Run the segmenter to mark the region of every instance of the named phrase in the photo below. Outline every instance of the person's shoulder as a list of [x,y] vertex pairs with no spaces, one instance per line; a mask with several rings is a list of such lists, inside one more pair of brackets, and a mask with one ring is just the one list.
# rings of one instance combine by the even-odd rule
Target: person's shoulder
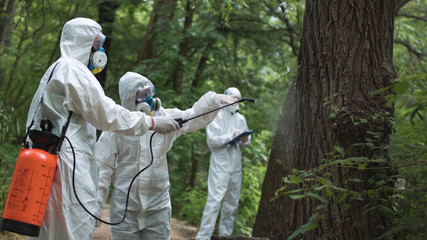
[[97,80],[95,76],[91,73],[87,66],[83,65],[82,63],[75,59],[71,58],[61,58],[58,64],[58,66],[63,75],[64,75],[65,79],[68,79],[68,82],[73,83],[78,83],[78,82],[84,85],[91,85],[97,84]]
[[86,66],[76,59],[72,58],[66,58],[62,57],[58,62],[58,67],[65,71],[73,72],[77,74],[86,74],[91,73],[87,66]]
[[84,68],[84,65],[76,59],[74,58],[65,57],[61,57],[58,62],[58,65],[61,67],[67,67],[71,68],[75,67],[78,68],[83,66]]

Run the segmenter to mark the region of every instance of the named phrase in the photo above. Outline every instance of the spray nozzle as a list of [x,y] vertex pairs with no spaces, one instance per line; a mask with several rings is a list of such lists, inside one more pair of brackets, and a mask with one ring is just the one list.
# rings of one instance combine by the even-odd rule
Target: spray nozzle
[[250,101],[248,102],[255,103],[256,100],[255,99],[247,98],[243,98],[238,101],[236,102]]

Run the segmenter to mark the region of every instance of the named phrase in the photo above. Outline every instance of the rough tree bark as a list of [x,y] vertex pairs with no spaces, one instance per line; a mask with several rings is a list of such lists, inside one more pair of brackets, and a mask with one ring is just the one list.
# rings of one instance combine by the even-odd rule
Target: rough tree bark
[[[278,133],[280,140],[274,142],[270,159],[270,164],[275,161],[290,165],[281,166],[284,170],[275,174],[287,174],[286,169],[310,170],[318,167],[338,145],[343,150],[344,158],[357,157],[369,158],[380,157],[388,160],[388,152],[382,147],[389,143],[392,127],[389,119],[393,114],[393,108],[387,105],[385,96],[389,94],[392,80],[396,77],[392,62],[395,0],[381,0],[327,1],[314,0],[307,1],[299,57],[295,96],[295,112],[294,147],[292,152],[283,150],[280,146],[287,136]],[[333,194],[326,207],[320,213],[324,218],[316,218],[317,227],[305,233],[303,239],[374,239],[383,233],[389,225],[389,219],[380,212],[378,206],[387,204],[388,192],[379,192],[375,198],[367,194],[362,194],[360,201],[346,197],[342,202],[336,203],[339,195]],[[273,239],[285,239],[307,222],[316,213],[319,202],[307,197],[300,200],[293,200],[288,197],[281,197],[269,202],[277,189],[279,184],[277,178],[268,181],[269,174],[273,174],[274,170],[268,170],[263,189],[263,193],[253,235],[269,237]],[[335,166],[331,171],[330,181],[336,186],[356,192],[364,193],[374,188],[377,176],[391,173],[378,169],[362,170]],[[376,133],[376,139],[371,142],[374,146],[362,145],[358,146],[354,144],[367,142],[366,138],[373,137],[368,133]],[[368,211],[364,208],[369,204],[378,207]],[[358,178],[360,182],[346,181],[351,178]],[[382,89],[387,89],[376,94],[372,93]],[[276,181],[269,188],[269,181]],[[288,161],[290,152],[292,160]],[[383,167],[390,163],[384,162]],[[373,178],[374,182],[367,181]]]

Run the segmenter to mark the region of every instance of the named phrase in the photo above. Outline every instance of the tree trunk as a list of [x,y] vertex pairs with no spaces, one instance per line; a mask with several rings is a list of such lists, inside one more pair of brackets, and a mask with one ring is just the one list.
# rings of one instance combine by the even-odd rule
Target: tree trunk
[[[332,157],[331,153],[337,148],[342,149],[342,158],[377,159],[388,159],[388,152],[383,148],[389,143],[392,127],[390,121],[394,108],[387,106],[385,96],[390,94],[391,81],[396,77],[393,67],[393,35],[395,2],[391,0],[324,1],[314,0],[306,2],[303,32],[300,49],[295,97],[295,118],[294,147],[291,160],[286,167],[290,169],[307,170],[314,169],[320,166],[324,160]],[[389,225],[389,219],[378,209],[388,206],[388,191],[377,191],[376,182],[391,173],[378,168],[374,164],[366,162],[367,170],[341,166],[331,168],[329,179],[334,186],[349,190],[349,195],[339,200],[343,192],[333,192],[322,210],[315,209],[320,205],[319,201],[308,197],[298,200],[293,200],[288,196],[274,200],[267,208],[277,205],[284,207],[278,209],[276,214],[257,221],[272,222],[274,227],[277,220],[282,228],[272,229],[268,232],[259,230],[258,226],[254,226],[254,234],[260,232],[260,236],[267,236],[273,239],[285,239],[318,214],[314,221],[316,227],[310,231],[305,232],[303,239],[373,239],[381,235]],[[283,139],[273,144],[270,162],[277,161],[285,163],[288,156],[278,155]],[[350,193],[361,193],[359,200],[350,198]],[[261,202],[259,211],[263,211],[265,202]],[[389,162],[385,161],[381,167],[387,167]],[[282,206],[274,201],[283,201]],[[354,183],[348,179],[359,179]],[[366,193],[376,193],[375,197]],[[324,179],[329,176],[320,174]]]
[[[154,4],[150,19],[140,52],[137,62],[146,61],[146,60],[155,59],[157,56],[157,51],[156,32],[160,31],[160,29],[168,24],[168,22],[172,20],[176,6],[178,0],[156,0]],[[147,73],[154,71],[155,67],[153,64],[148,61],[146,62],[147,68],[145,69]]]
[[13,21],[16,10],[16,1],[14,0],[11,0],[7,1],[7,7],[5,12],[1,12],[3,16],[1,16],[0,23],[0,53],[3,53],[3,46],[6,45],[7,47],[9,38],[12,34],[13,28]]
[[[108,55],[113,37],[113,31],[115,20],[116,11],[121,6],[122,1],[112,0],[107,0],[98,5],[99,23],[103,27],[102,33],[107,37],[104,43],[103,47]],[[106,82],[107,78],[108,64],[103,71],[95,75],[98,80],[103,87]]]
[[189,183],[189,185],[192,189],[195,185],[195,184],[198,168],[198,161],[199,157],[198,154],[195,153],[194,149],[197,148],[199,143],[192,143],[191,146],[192,150],[191,157],[191,171]]
[[172,80],[173,82],[173,90],[178,94],[181,90],[183,79],[185,69],[184,62],[187,57],[188,53],[190,49],[190,45],[191,39],[187,34],[188,29],[192,26],[193,22],[194,9],[193,9],[192,5],[194,1],[192,0],[187,0],[186,9],[186,15],[184,23],[183,33],[184,37],[183,41],[180,43],[179,47],[179,51],[175,69]]
[[[4,55],[5,50],[10,44],[10,43],[9,39],[13,32],[13,21],[16,10],[16,1],[14,0],[7,1],[7,2],[7,6],[6,11],[3,11],[3,6],[6,2],[6,1],[2,1],[2,5],[0,9],[1,10],[0,27],[0,57],[3,53]],[[1,87],[4,83],[4,78],[5,78],[4,74],[4,70],[1,66],[0,69],[0,85]]]

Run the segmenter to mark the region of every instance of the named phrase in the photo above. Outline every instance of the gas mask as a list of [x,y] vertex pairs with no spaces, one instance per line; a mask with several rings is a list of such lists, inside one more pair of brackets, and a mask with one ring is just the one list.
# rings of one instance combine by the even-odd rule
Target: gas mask
[[103,47],[103,43],[105,42],[106,37],[101,33],[103,32],[99,32],[94,41],[91,51],[88,68],[94,75],[102,71],[105,67],[107,63],[108,59],[108,58]]
[[150,86],[145,86],[138,88],[136,95],[136,109],[137,111],[141,111],[147,114],[148,115],[152,115],[152,111],[159,111],[159,110],[161,106],[161,100],[158,98],[154,98],[155,89],[154,85],[148,85]]
[[[224,93],[226,95],[234,96],[238,99],[240,100],[241,99],[241,95],[239,90],[238,89],[234,87],[229,87],[231,88],[226,89]],[[238,103],[237,103],[228,107],[228,108],[232,114],[233,114],[239,111],[239,107]]]
[[234,104],[228,107],[228,108],[232,114],[237,113],[235,112],[239,112],[239,106],[237,102],[236,104]]

